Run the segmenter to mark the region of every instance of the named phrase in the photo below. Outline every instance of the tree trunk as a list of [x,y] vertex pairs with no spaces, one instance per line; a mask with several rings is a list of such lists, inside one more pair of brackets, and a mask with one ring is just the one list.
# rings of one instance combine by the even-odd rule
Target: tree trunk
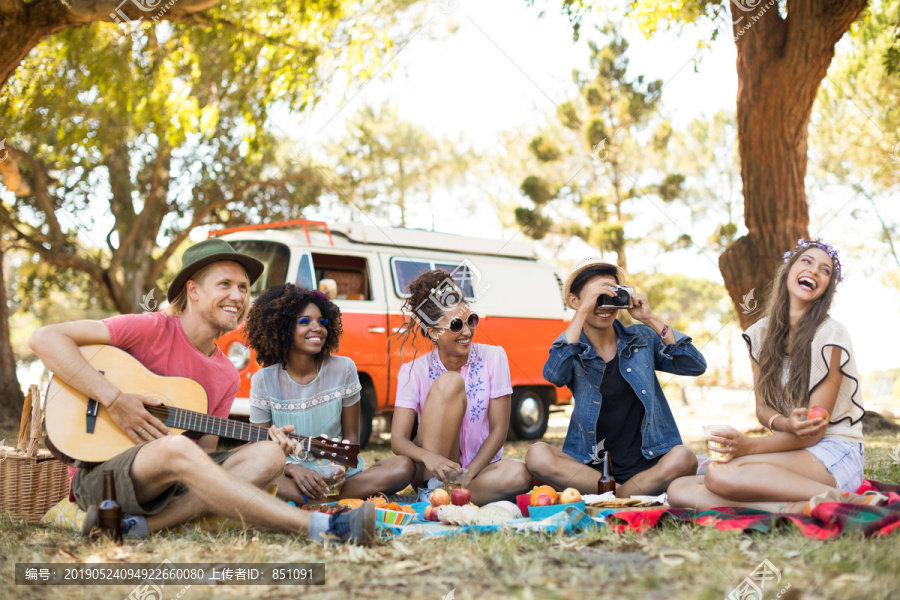
[[[816,94],[834,55],[834,46],[866,6],[867,0],[790,0],[788,4],[789,17],[782,18],[775,5],[760,3],[756,9],[744,13],[731,4],[736,39],[738,80],[737,109],[738,142],[745,204],[744,215],[748,233],[729,246],[719,259],[719,266],[727,289],[738,311],[742,328],[746,328],[761,316],[756,299],[762,299],[784,252],[793,248],[798,238],[808,236],[809,215],[804,183],[807,165],[808,124]],[[754,300],[747,299],[753,291]]]
[[[3,273],[4,255],[3,248],[0,246],[0,423],[12,423],[19,420],[21,414],[24,398],[16,373],[16,362],[10,339],[9,314],[7,303],[5,278]],[[14,441],[6,443],[15,445]]]

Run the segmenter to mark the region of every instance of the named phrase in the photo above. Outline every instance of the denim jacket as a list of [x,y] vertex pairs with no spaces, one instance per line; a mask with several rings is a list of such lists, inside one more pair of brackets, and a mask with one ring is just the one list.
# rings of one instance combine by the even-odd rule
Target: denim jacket
[[[645,414],[641,425],[642,451],[645,458],[651,459],[664,454],[682,442],[677,426],[655,373],[658,370],[678,375],[702,375],[706,369],[706,361],[687,335],[673,330],[675,344],[665,344],[653,329],[643,324],[625,326],[617,320],[612,324],[616,332],[620,372],[645,407]],[[543,370],[543,377],[558,387],[568,386],[573,394],[574,407],[563,449],[565,453],[583,463],[591,462],[596,441],[595,429],[603,399],[599,387],[607,364],[596,352],[583,332],[578,343],[568,343],[563,332],[553,343]]]

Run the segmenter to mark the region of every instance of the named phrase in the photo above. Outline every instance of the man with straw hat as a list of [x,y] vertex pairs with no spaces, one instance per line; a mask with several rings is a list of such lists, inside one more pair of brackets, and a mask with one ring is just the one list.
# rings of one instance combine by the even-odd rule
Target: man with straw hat
[[[683,444],[672,414],[655,373],[659,370],[679,375],[700,375],[706,370],[706,362],[689,337],[672,329],[652,311],[646,296],[624,287],[625,271],[594,256],[581,260],[564,284],[564,298],[575,313],[568,327],[552,345],[543,372],[545,378],[558,387],[565,385],[573,392],[574,408],[562,451],[543,443],[534,444],[526,454],[526,466],[538,479],[557,488],[574,487],[585,493],[596,493],[601,475],[598,471],[603,451],[609,452],[611,472],[617,483],[616,496],[660,495],[675,478],[696,473],[697,459]],[[616,317],[618,310],[627,310],[639,324],[624,326]]]
[[239,373],[215,343],[220,335],[238,328],[249,310],[249,289],[262,273],[265,266],[256,258],[236,252],[227,242],[216,238],[197,243],[183,253],[182,268],[168,289],[169,308],[166,313],[127,314],[98,321],[85,320],[42,327],[31,336],[30,346],[54,375],[102,404],[115,423],[136,445],[103,463],[82,463],[71,485],[78,505],[87,512],[83,533],[89,536],[97,521],[96,506],[101,500],[103,470],[113,470],[118,501],[126,515],[123,525],[126,537],[146,537],[148,533],[172,527],[204,514],[218,514],[263,528],[307,534],[317,540],[327,533],[349,542],[369,542],[374,536],[375,512],[372,503],[340,515],[315,514],[289,506],[264,491],[283,471],[285,456],[294,450],[287,435],[293,428],[269,429],[270,441],[249,444],[229,452],[215,452],[218,436],[205,435],[195,442],[185,436],[171,435],[167,427],[146,410],[145,405],[160,405],[160,401],[140,394],[121,392],[86,361],[78,347],[93,344],[108,344],[126,351],[157,375],[189,377],[202,385],[208,396],[208,414],[227,418],[239,386]]

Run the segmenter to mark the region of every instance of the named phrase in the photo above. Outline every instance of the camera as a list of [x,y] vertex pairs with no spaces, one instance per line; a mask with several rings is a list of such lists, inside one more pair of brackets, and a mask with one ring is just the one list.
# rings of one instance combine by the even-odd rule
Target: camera
[[628,309],[631,304],[631,296],[634,292],[634,287],[616,285],[616,297],[611,297],[604,294],[599,295],[597,301],[597,307],[603,308]]

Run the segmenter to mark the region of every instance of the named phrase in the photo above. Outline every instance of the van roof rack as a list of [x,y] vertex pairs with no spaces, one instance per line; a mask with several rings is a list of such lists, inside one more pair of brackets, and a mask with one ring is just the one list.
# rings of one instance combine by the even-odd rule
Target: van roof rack
[[320,221],[314,221],[302,219],[291,220],[271,223],[247,225],[216,230],[208,232],[208,239],[214,237],[236,232],[264,229],[302,227],[307,239],[307,243],[311,244],[311,240],[308,228],[311,226],[323,228],[328,237],[329,243],[333,246],[334,244],[329,227],[326,222]]

